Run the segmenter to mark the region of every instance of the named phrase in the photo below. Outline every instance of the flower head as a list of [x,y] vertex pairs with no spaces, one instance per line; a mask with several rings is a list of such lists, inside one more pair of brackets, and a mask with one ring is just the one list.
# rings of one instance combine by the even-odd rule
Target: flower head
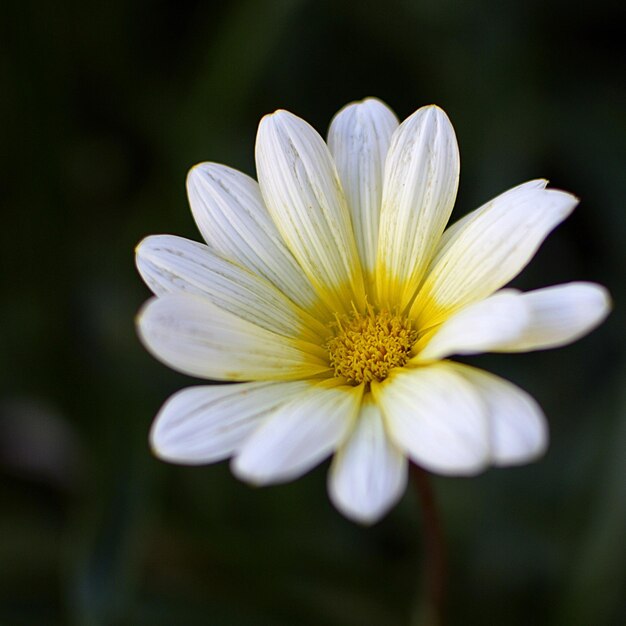
[[145,346],[161,361],[186,374],[225,383],[186,388],[167,400],[152,426],[151,443],[158,457],[192,465],[232,458],[233,473],[250,483],[265,484],[295,479],[335,452],[328,477],[331,500],[347,517],[368,523],[377,520],[400,498],[406,486],[408,459],[435,473],[470,476],[491,465],[521,464],[542,455],[548,442],[545,419],[534,399],[513,384],[478,369],[449,360],[452,355],[535,350],[568,344],[599,324],[610,309],[605,288],[591,283],[571,283],[524,293],[503,288],[528,263],[548,233],[571,213],[578,200],[566,192],[546,188],[547,181],[535,180],[506,191],[446,229],[456,196],[459,174],[459,154],[453,129],[445,113],[435,106],[422,107],[400,125],[392,111],[379,100],[370,99],[344,107],[331,122],[327,144],[308,123],[283,110],[262,118],[255,147],[258,181],[220,164],[202,163],[191,170],[187,181],[191,208],[206,245],[167,235],[147,237],[137,248],[137,267],[156,296],[144,306],[137,321]]

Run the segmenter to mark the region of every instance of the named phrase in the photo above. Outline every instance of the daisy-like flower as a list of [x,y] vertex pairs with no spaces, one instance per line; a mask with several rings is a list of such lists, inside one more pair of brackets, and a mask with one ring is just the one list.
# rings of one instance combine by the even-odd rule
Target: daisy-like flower
[[449,356],[493,352],[516,352],[564,346],[601,323],[609,309],[609,295],[600,285],[578,282],[523,293],[503,288],[527,264],[550,231],[570,214],[578,200],[568,193],[546,188],[547,180],[533,180],[506,191],[446,229],[456,196],[459,176],[459,154],[454,131],[445,113],[436,106],[422,107],[400,125],[392,111],[379,100],[371,99],[345,106],[331,122],[327,144],[308,123],[283,109],[261,119],[256,142],[257,181],[224,165],[203,162],[190,171],[187,183],[190,206],[206,244],[168,235],[148,236],[137,248],[137,268],[155,296],[142,308],[138,320],[139,333],[147,349],[169,366],[188,375],[225,383],[189,387],[172,396],[157,415],[151,433],[151,444],[159,458],[182,464],[206,464],[230,458],[233,473],[254,485],[294,480],[334,453],[328,479],[329,494],[336,507],[348,517],[367,524],[379,520],[404,493],[409,459],[433,473],[471,476],[491,465],[504,466],[529,462],[545,452],[548,437],[545,419],[537,403],[520,388],[492,374],[449,360]]

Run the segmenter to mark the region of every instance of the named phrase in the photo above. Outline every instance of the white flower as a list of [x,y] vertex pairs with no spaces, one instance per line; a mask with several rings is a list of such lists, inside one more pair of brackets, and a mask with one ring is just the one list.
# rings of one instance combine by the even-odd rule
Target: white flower
[[545,418],[533,398],[504,379],[447,359],[453,355],[534,350],[568,344],[597,326],[609,311],[609,295],[600,285],[577,282],[524,293],[502,288],[525,267],[550,231],[568,216],[578,202],[574,195],[546,188],[546,181],[536,179],[501,194],[444,231],[455,201],[459,175],[459,155],[454,131],[445,113],[434,105],[421,108],[400,125],[392,111],[377,99],[346,105],[331,122],[327,145],[308,123],[282,109],[261,119],[256,144],[257,181],[220,164],[204,163],[192,168],[187,181],[191,210],[207,245],[168,235],[147,237],[136,249],[139,272],[156,296],[141,310],[137,324],[144,344],[155,356],[174,369],[203,379],[246,382],[189,387],[167,400],[153,424],[150,441],[159,458],[186,464],[210,463],[232,457],[232,471],[247,482],[266,484],[295,479],[335,452],[327,483],[332,501],[349,518],[368,523],[378,520],[401,497],[407,482],[407,457],[429,471],[451,475],[472,475],[491,465],[512,465],[529,461],[544,453],[548,438]]

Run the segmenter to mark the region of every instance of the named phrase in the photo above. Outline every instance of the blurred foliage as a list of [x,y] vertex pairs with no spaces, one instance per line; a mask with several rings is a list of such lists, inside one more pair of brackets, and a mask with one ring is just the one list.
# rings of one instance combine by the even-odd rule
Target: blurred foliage
[[450,544],[449,624],[598,626],[626,624],[623,539],[626,526],[626,361],[623,349],[626,137],[625,4],[606,0],[585,3],[557,0],[455,1],[243,0],[181,3],[165,0],[2,3],[0,25],[1,200],[0,261],[3,294],[0,339],[0,623],[10,625],[304,625],[371,626],[416,624],[419,613],[420,513],[412,491],[383,522],[367,530],[344,520],[327,501],[324,465],[294,484],[256,490],[236,482],[225,464],[203,468],[170,467],[152,458],[146,442],[150,421],[167,395],[191,382],[153,360],[137,342],[132,318],[148,293],[133,269],[133,247],[145,234],[167,232],[199,239],[186,205],[185,171],[198,160],[217,160],[252,174],[255,127],[261,115],[280,107],[301,115],[324,133],[334,112],[350,100],[376,94],[404,117],[421,105],[435,101],[449,113],[458,134],[463,165],[456,217],[516,183],[542,176],[582,197],[578,211],[551,236],[517,284],[526,289],[580,278],[599,281],[610,287],[617,307],[606,324],[587,338],[563,350],[513,356],[485,356],[472,360],[517,382],[536,396],[549,415],[552,443],[545,458],[532,466],[490,471],[474,479],[435,479]]

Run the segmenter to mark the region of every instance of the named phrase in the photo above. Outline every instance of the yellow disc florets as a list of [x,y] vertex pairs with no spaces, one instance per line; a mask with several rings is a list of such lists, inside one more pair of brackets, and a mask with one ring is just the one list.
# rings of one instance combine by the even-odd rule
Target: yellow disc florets
[[334,368],[336,376],[344,377],[352,384],[368,383],[374,380],[380,381],[386,378],[391,369],[403,366],[408,360],[411,348],[419,335],[408,319],[385,310],[376,312],[370,307],[365,315],[355,312],[350,316],[337,317],[333,325],[334,335],[326,344],[329,354],[330,364]]

